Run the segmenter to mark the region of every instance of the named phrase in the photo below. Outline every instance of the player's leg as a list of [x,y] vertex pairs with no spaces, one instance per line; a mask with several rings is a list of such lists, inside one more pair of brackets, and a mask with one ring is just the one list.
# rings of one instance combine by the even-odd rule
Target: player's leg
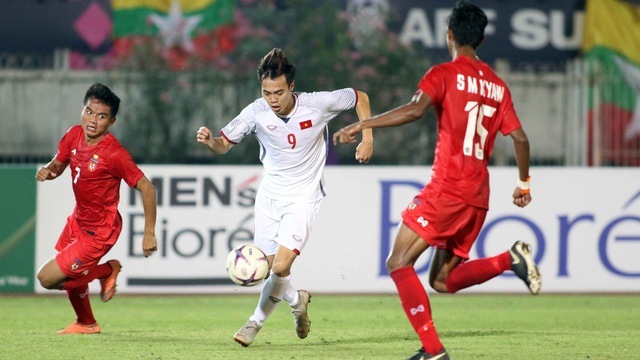
[[439,207],[441,211],[438,220],[442,227],[447,229],[445,235],[447,239],[446,243],[435,251],[430,270],[430,284],[436,291],[446,293],[454,293],[461,289],[484,282],[500,274],[508,268],[508,260],[505,264],[505,257],[499,257],[466,261],[469,257],[469,252],[479,233],[486,217],[487,210],[471,206],[456,198],[444,197]]
[[[258,194],[254,210],[254,245],[261,249],[268,257],[270,272],[273,265],[278,246],[275,240],[279,226],[279,215],[273,200],[265,197]],[[234,335],[234,341],[246,347],[252,344],[255,338],[262,327],[263,323],[278,303],[274,302],[269,303],[268,299],[273,290],[275,283],[274,277],[272,272],[264,282],[261,289],[259,301],[253,313],[246,322]]]
[[297,256],[295,252],[284,246],[279,246],[274,262],[272,274],[274,278],[274,287],[269,298],[270,301],[279,301],[283,299],[291,306],[295,326],[298,337],[302,339],[306,338],[310,330],[310,321],[308,315],[308,305],[312,296],[305,290],[297,290],[292,286],[290,270],[293,263]]
[[[310,330],[310,322],[307,309],[310,302],[311,295],[303,290],[297,290],[292,286],[290,272],[292,264],[304,248],[308,240],[313,223],[320,207],[321,201],[310,203],[291,203],[274,201],[276,212],[280,217],[277,233],[275,240],[279,245],[272,265],[271,278],[267,282],[261,296],[260,307],[264,310],[269,309],[272,302],[274,306],[283,299],[291,306],[298,337],[302,339],[307,337]],[[259,308],[254,315],[259,319]],[[268,318],[271,311],[265,314]]]
[[[531,257],[528,245],[518,242],[510,250],[495,256],[468,261],[470,250],[478,236],[486,218],[486,210],[465,205],[461,207],[454,208],[456,214],[454,222],[448,224],[449,228],[456,229],[446,245],[446,250],[436,249],[430,272],[430,284],[436,291],[453,293],[471,286],[481,284],[509,270],[513,270],[528,284],[530,289],[539,289],[539,274]],[[517,265],[520,258],[522,259],[520,268]]]
[[107,262],[102,264],[97,264],[88,267],[86,275],[82,275],[78,277],[74,278],[69,278],[65,280],[62,286],[62,290],[68,290],[73,289],[77,287],[82,287],[87,284],[96,279],[100,279],[108,277],[112,272],[112,268]]
[[[311,203],[297,203],[283,204],[284,214],[280,227],[277,241],[282,247],[292,251],[297,255],[301,254],[309,239],[313,224],[321,206],[322,200]],[[311,295],[305,290],[296,290],[291,284],[291,276],[289,272],[291,265],[289,265],[286,273],[289,274],[283,299],[291,306],[291,308],[297,335],[301,339],[305,339],[310,331],[310,326],[311,322],[308,315],[308,307],[311,300]]]
[[[56,245],[57,255],[42,266],[38,272],[38,279],[43,287],[50,289],[63,289],[67,282],[71,281],[75,278],[80,278],[85,269],[80,269],[76,260],[82,251],[82,247],[78,240],[77,227],[71,217],[60,236]],[[67,290],[68,298],[76,314],[76,319],[73,323],[63,330],[58,332],[61,334],[84,334],[99,333],[100,329],[93,315],[88,294],[88,287],[85,281],[84,285]]]
[[[57,263],[57,255],[50,259],[40,267],[37,273],[37,278],[41,286],[51,290],[56,289],[61,290],[64,283],[68,278],[68,276]],[[77,236],[78,228],[73,217],[69,216],[64,228],[61,233],[55,246],[55,250],[59,253],[61,252],[71,244],[77,240]]]
[[67,279],[67,275],[60,269],[56,261],[56,257],[53,257],[39,268],[37,275],[37,279],[42,287],[51,290],[55,290],[53,289],[61,290],[64,283]]
[[282,246],[278,246],[274,257],[270,276],[266,279],[261,291],[258,303],[252,315],[242,328],[239,329],[234,336],[235,341],[246,347],[252,344],[263,324],[267,320],[284,297],[287,291],[291,291],[292,287],[290,283],[290,269],[297,255],[294,251]]
[[68,299],[69,299],[76,314],[76,321],[75,321],[64,329],[59,331],[58,334],[95,334],[100,333],[101,330],[99,325],[93,315],[89,297],[89,288],[87,284],[67,290]]
[[260,325],[269,317],[283,298],[288,287],[290,287],[290,269],[297,255],[292,251],[282,246],[278,246],[274,258],[270,276],[265,282],[261,291],[259,302],[251,319],[255,321]]
[[[116,291],[116,280],[121,268],[121,263],[117,260],[110,260],[102,264],[97,264],[100,260],[112,247],[112,245],[104,245],[104,243],[96,241],[92,235],[82,231],[78,231],[74,236],[74,240],[69,243],[57,254],[56,259],[59,269],[67,275],[67,278],[62,285],[62,289],[67,290],[73,289],[77,287],[83,287],[95,279],[99,279],[101,284],[101,294],[102,300],[106,302],[112,298]],[[112,241],[107,241],[107,243],[114,243],[121,231],[117,230],[112,232]]]
[[[459,264],[451,264],[446,262],[440,267],[431,267],[430,280],[431,285],[436,291],[441,292],[455,293],[460,290],[475,285],[481,284],[501,274],[505,271],[510,269],[510,258],[508,253],[504,253],[493,257],[484,258],[468,261],[464,261]],[[439,251],[444,253],[444,249]],[[444,256],[435,256],[439,258]]]
[[271,314],[275,308],[283,299],[291,306],[298,337],[302,339],[306,338],[310,329],[310,323],[307,310],[311,296],[306,290],[296,290],[291,283],[291,276],[290,271],[293,264],[298,255],[292,250],[284,246],[280,245],[275,256],[270,277],[266,281],[261,293],[259,304],[252,318],[260,323],[264,322]]
[[428,295],[415,270],[414,265],[418,257],[430,246],[420,236],[403,222],[398,230],[392,250],[386,262],[387,269],[396,286],[401,303],[407,317],[421,341],[423,348],[420,352],[434,355],[445,352],[444,347],[440,341],[434,325]]
[[451,272],[458,267],[462,260],[460,257],[453,255],[450,251],[441,249],[435,249],[430,265],[429,282],[432,288],[438,292],[445,293],[449,292],[446,285],[446,281],[449,277]]
[[[467,261],[462,262],[457,266],[453,267],[449,266],[432,266],[431,270],[430,279],[431,286],[437,291],[442,292],[456,293],[458,291],[472,286],[481,284],[492,279],[508,270],[512,270],[521,279],[525,282],[531,293],[535,295],[539,293],[541,282],[541,277],[538,269],[532,257],[529,245],[518,240],[509,250],[495,256]],[[434,259],[441,258],[437,250]]]

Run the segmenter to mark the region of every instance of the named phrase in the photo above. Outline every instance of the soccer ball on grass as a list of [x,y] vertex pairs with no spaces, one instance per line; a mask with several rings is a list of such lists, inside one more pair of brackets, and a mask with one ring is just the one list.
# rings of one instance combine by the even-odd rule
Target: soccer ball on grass
[[264,252],[254,245],[247,244],[240,245],[231,250],[227,259],[226,268],[228,275],[233,282],[242,286],[253,286],[259,284],[268,276],[269,270],[267,257]]

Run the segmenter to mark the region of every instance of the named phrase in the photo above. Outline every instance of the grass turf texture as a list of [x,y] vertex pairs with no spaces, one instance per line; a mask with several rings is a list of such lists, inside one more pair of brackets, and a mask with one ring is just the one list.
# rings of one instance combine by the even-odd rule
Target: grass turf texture
[[[288,305],[282,303],[264,325],[252,346],[244,348],[232,341],[233,334],[244,323],[255,307],[258,295],[130,296],[117,294],[109,303],[101,303],[96,295],[92,295],[93,311],[103,331],[98,335],[58,335],[54,333],[75,319],[65,296],[0,296],[0,357],[4,359],[307,359],[403,359],[415,352],[420,345],[406,318],[395,295],[351,295],[347,296],[315,294],[310,305],[311,332],[306,340],[298,340]],[[442,340],[453,359],[640,359],[640,295],[487,295],[461,294],[452,296],[435,294],[431,296],[434,319]]]

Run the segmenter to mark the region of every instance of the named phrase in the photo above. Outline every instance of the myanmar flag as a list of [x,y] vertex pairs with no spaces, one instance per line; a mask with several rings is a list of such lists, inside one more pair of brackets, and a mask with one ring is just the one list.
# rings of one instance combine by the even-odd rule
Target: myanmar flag
[[605,165],[636,166],[640,165],[640,1],[608,0],[586,0],[585,28],[582,49],[585,58],[588,62],[592,77],[592,86],[590,94],[589,131],[589,157],[590,165]]
[[214,61],[223,54],[233,51],[236,46],[233,30],[234,13],[236,5],[234,0],[112,0],[112,4],[114,28],[114,53],[121,58],[127,58],[134,54],[138,45],[147,44],[154,39],[159,40],[161,53],[168,59],[174,68],[185,68],[194,63],[194,59],[207,63]]

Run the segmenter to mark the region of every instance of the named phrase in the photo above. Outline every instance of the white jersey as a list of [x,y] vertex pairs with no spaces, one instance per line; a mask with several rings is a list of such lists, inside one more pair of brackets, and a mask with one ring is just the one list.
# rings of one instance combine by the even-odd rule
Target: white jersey
[[260,98],[243,109],[240,114],[219,132],[230,142],[236,144],[251,133],[255,133],[260,146],[260,159],[264,167],[263,177],[258,192],[273,199],[292,202],[313,202],[321,199],[326,195],[323,172],[328,150],[329,136],[327,124],[341,112],[355,107],[357,100],[357,92],[351,87],[330,92],[296,93],[295,106],[288,118],[283,119],[276,115],[264,99]]

